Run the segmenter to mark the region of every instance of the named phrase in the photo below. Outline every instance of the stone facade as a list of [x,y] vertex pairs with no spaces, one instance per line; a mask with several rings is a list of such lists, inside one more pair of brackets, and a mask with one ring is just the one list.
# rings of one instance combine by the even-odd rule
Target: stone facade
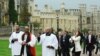
[[89,6],[92,7],[88,10],[86,6],[86,4],[81,4],[80,7],[80,9],[82,13],[81,12],[82,18],[81,16],[82,22],[82,27],[83,31],[85,29],[91,30],[95,33],[99,33],[100,31],[100,11],[99,7],[98,7],[95,5]]
[[0,0],[0,24],[4,25],[8,25],[9,21],[9,20],[8,17],[9,19],[8,14],[8,1],[10,0]]
[[44,29],[46,27],[53,27],[56,32],[57,30],[57,18],[59,22],[59,24],[58,24],[60,29],[71,31],[74,31],[79,29],[79,16],[80,10],[78,9],[65,9],[65,5],[66,4],[62,3],[60,9],[56,10],[51,7],[50,6],[46,4],[43,9],[44,10],[39,10],[38,7],[38,5],[35,5],[34,8],[34,13],[31,19],[31,22],[36,22],[34,21],[39,22],[41,23],[41,27],[39,28]]

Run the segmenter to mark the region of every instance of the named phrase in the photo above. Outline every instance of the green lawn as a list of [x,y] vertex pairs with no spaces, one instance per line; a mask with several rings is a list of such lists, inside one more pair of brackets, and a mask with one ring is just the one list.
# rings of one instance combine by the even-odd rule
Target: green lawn
[[[11,56],[11,53],[9,47],[8,49],[8,44],[9,44],[8,40],[0,40],[0,56]],[[37,50],[36,54],[37,52],[37,56],[42,56],[41,53],[41,46],[37,45],[39,46],[36,46],[36,52]]]

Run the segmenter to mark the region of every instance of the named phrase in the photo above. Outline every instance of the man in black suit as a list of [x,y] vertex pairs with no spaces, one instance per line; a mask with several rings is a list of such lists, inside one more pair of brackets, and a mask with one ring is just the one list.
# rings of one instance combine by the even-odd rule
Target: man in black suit
[[96,34],[96,41],[97,39],[96,44],[96,49],[95,54],[97,54],[100,49],[100,32],[97,36]]
[[[58,56],[61,56],[61,47],[60,44],[61,46],[60,40],[61,42],[62,32],[63,31],[59,31],[57,36],[58,42],[58,48],[57,52]],[[57,56],[57,55],[56,54],[56,56]]]
[[90,30],[86,40],[87,50],[89,52],[89,56],[92,56],[92,51],[94,50],[95,46],[94,46],[96,42],[96,38],[95,37]]
[[89,33],[85,33],[84,35],[83,44],[83,54],[87,54],[86,45],[86,41],[88,34]]
[[63,31],[63,36],[61,38],[60,43],[62,56],[70,56],[70,49],[69,51],[70,44],[69,40],[70,38],[70,34],[69,36],[67,31]]

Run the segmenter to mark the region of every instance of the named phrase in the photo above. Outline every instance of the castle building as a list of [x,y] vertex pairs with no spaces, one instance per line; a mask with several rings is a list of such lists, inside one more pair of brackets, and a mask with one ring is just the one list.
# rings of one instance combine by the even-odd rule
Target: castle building
[[65,7],[65,3],[63,3],[65,2],[61,3],[61,5],[60,9],[56,10],[54,9],[50,6],[46,4],[46,6],[45,4],[43,10],[39,10],[38,7],[37,3],[35,6],[34,4],[34,13],[32,19],[31,17],[31,22],[40,22],[41,23],[41,27],[40,28],[42,29],[49,26],[50,27],[54,28],[55,31],[57,31],[57,18],[59,22],[59,24],[58,24],[60,29],[71,31],[74,31],[79,29],[79,24],[78,20],[79,22],[79,17],[80,9],[66,9]]
[[[28,5],[28,11],[31,15],[30,18],[30,22],[32,23],[37,22],[41,24],[39,27],[39,29],[44,29],[44,28],[49,26],[50,27],[54,28],[55,31],[57,31],[57,27],[59,26],[59,28],[64,30],[71,31],[71,32],[77,30],[83,30],[81,31],[85,30],[83,31],[87,30],[91,30],[95,32],[96,33],[100,32],[100,21],[99,23],[100,19],[99,20],[100,16],[100,7],[99,7],[95,5],[89,6],[92,7],[88,9],[86,4],[81,4],[80,3],[79,8],[75,9],[71,9],[65,8],[65,3],[63,2],[62,1],[59,9],[55,9],[51,6],[47,4],[46,3],[42,9],[41,11],[38,7],[38,4],[35,4],[34,1],[36,0],[15,0],[15,9],[18,13],[18,21],[20,21],[20,14],[23,9],[22,10],[23,5],[27,3]],[[8,8],[8,0],[1,0],[0,3],[0,24],[5,23],[3,24],[8,24],[9,18],[7,14]]]

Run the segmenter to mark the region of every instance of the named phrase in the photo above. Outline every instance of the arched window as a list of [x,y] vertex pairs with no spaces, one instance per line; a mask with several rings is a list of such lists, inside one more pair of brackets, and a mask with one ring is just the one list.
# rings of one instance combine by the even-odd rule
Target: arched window
[[91,22],[90,17],[87,17],[87,24],[90,24]]

